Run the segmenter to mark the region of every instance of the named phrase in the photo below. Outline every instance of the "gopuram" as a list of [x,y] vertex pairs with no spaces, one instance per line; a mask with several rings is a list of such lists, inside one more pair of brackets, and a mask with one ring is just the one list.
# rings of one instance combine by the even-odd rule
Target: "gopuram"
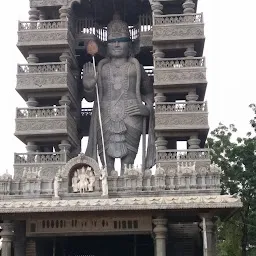
[[[15,134],[26,146],[27,153],[14,153],[14,176],[7,172],[0,177],[0,205],[2,249],[1,256],[199,256],[216,256],[216,217],[228,218],[241,206],[240,199],[229,195],[220,195],[220,168],[211,164],[209,150],[204,146],[209,129],[207,104],[204,100],[207,83],[205,59],[202,55],[205,41],[203,13],[196,13],[198,0],[30,0],[29,21],[19,21],[17,46],[28,63],[18,64],[16,90],[27,103],[27,108],[17,108]],[[92,102],[93,108],[83,108],[82,102]],[[87,138],[86,150],[81,150],[82,138]],[[176,146],[183,141],[187,146],[181,150]]]

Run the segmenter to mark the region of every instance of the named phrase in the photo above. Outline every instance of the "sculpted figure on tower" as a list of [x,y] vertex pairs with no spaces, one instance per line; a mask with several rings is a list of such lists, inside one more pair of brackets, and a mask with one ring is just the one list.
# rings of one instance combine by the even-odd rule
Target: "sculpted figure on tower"
[[[152,82],[136,58],[132,57],[132,44],[128,27],[126,23],[120,20],[119,16],[115,15],[113,21],[110,22],[107,28],[108,39],[107,46],[107,57],[100,61],[97,67],[97,77],[95,77],[92,64],[87,62],[84,66],[84,73],[83,77],[84,95],[85,99],[90,102],[96,101],[96,83],[98,84],[99,90],[99,100],[101,109],[101,113],[108,174],[114,169],[114,163],[116,158],[121,158],[121,173],[123,174],[125,164],[133,164],[137,154],[141,135],[143,131],[143,119],[149,117],[149,131],[147,152],[145,162],[145,168],[151,168],[155,163],[154,115],[153,112],[153,104],[154,98]],[[86,155],[91,157],[97,160],[97,149],[103,164],[103,149],[101,137],[97,105],[98,104],[94,104],[90,127],[88,144],[86,152]]]

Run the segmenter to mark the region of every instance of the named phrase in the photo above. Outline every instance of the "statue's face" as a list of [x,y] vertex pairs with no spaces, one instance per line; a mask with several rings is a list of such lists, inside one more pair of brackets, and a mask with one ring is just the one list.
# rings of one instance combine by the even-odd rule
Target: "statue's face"
[[108,43],[108,52],[110,56],[110,57],[119,58],[124,58],[128,57],[129,49],[129,42],[125,42],[113,41]]

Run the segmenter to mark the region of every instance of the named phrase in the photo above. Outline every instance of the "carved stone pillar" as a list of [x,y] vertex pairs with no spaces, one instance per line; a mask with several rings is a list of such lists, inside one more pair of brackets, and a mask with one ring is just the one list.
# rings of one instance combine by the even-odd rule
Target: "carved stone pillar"
[[45,14],[41,9],[39,12],[39,20],[45,20],[46,18],[45,19]]
[[25,222],[21,221],[16,221],[15,224],[15,229],[14,246],[14,256],[25,256],[26,246],[26,226]]
[[61,143],[62,144],[59,144],[60,153],[61,152],[66,152],[68,155],[70,153],[70,149],[71,147],[70,143],[66,140],[62,140]]
[[27,102],[26,103],[28,107],[35,107],[39,104],[38,103],[34,97],[29,97]]
[[153,231],[155,239],[155,256],[166,256],[166,246],[167,230],[167,224],[168,220],[164,218],[160,217],[159,218],[153,219],[153,223],[155,226],[153,229]]
[[186,94],[186,100],[189,102],[196,102],[197,101],[199,97],[196,93],[196,89],[193,89],[189,91],[188,94],[187,96]]
[[65,106],[66,105],[69,109],[69,104],[70,106],[71,102],[68,96],[64,95],[64,97],[63,95],[59,101],[60,106]]
[[[203,245],[204,250],[202,251],[204,251],[203,255],[206,256],[216,256],[216,226],[211,216],[202,214],[201,216],[202,220],[202,221],[200,224],[200,225],[202,232],[203,242],[204,246]],[[204,228],[204,222],[203,218],[205,218],[205,231]],[[204,241],[206,237],[207,241],[206,239],[207,242]],[[205,247],[206,245],[207,247],[206,249]]]
[[34,54],[29,53],[29,56],[27,58],[27,62],[33,64],[34,63],[38,63],[39,61],[38,57]]
[[165,54],[164,53],[161,49],[154,47],[154,51],[153,55],[154,59],[164,58]]
[[31,8],[29,11],[29,20],[31,21],[35,21],[39,19],[39,10],[38,12],[37,8]]
[[60,19],[63,20],[67,20],[69,17],[70,12],[70,8],[67,6],[63,6],[59,9]]
[[[162,15],[163,13],[163,6],[160,2],[156,1],[155,1],[151,3],[151,7],[153,15]],[[154,21],[153,22],[154,24]]]
[[4,256],[11,256],[12,243],[14,235],[14,227],[13,223],[12,223],[8,221],[3,221],[5,222],[1,223],[2,230],[1,234],[2,240],[2,250],[1,255]]
[[157,137],[156,144],[156,145],[157,150],[163,150],[167,149],[167,147],[168,141],[163,137]]
[[156,93],[155,100],[156,104],[158,102],[165,102],[166,100],[166,96],[162,93]]
[[33,152],[37,152],[35,151],[39,148],[38,147],[35,143],[36,142],[29,142],[31,141],[27,142],[26,149],[28,153]]
[[184,10],[183,11],[184,14],[194,13],[195,11],[195,2],[194,4],[193,0],[186,0],[183,4],[183,6],[182,4]]
[[[59,58],[61,62],[67,62],[68,67],[70,67],[72,64],[72,58],[69,53],[70,52],[63,52]],[[68,71],[67,69],[66,72]]]
[[190,47],[189,45],[184,53],[184,56],[187,57],[195,57],[197,53],[194,48],[194,45],[191,45]]
[[201,140],[198,138],[198,134],[193,134],[195,135],[191,135],[189,140],[188,141],[189,148],[187,149],[200,149],[200,144]]

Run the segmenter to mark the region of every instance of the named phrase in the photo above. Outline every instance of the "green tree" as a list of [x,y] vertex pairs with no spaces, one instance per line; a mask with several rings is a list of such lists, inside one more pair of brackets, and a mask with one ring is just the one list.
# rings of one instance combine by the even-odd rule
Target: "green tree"
[[[255,115],[250,122],[251,125],[254,129],[254,133],[248,132],[245,137],[237,137],[236,134],[237,130],[234,125],[227,126],[220,124],[216,129],[211,132],[211,137],[208,138],[208,144],[211,151],[212,162],[218,165],[222,169],[221,180],[223,194],[233,194],[241,197],[243,205],[242,209],[226,223],[219,226],[220,242],[220,247],[221,251],[220,255],[225,256],[256,256],[255,248],[256,244],[256,132],[256,108],[254,104],[250,105]],[[233,235],[234,229],[237,233],[237,237]],[[234,249],[239,251],[235,254]],[[237,248],[237,242],[239,246]]]

